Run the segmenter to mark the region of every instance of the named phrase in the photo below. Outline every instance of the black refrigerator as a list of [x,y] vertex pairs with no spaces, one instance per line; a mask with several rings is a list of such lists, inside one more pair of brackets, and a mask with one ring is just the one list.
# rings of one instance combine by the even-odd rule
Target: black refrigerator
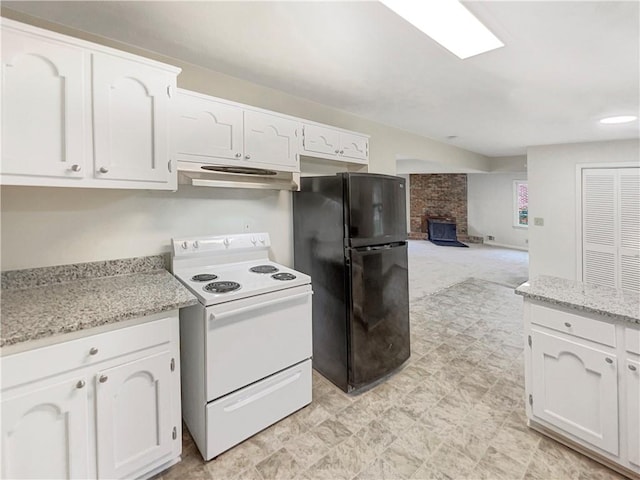
[[345,392],[360,390],[398,369],[410,356],[407,243],[405,180],[399,177],[374,174],[342,173],[332,176],[310,177],[301,179],[301,190],[293,194],[294,240],[294,268],[311,276],[313,288],[313,367]]

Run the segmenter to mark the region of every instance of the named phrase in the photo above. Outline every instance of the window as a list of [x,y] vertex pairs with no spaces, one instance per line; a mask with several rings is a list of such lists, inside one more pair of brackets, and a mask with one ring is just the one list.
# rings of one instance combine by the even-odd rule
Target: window
[[514,181],[514,226],[519,227],[528,227],[528,185],[527,181]]

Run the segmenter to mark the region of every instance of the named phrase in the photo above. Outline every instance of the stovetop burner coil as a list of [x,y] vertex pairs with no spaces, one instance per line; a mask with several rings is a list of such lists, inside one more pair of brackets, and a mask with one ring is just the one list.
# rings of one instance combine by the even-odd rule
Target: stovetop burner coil
[[286,281],[292,280],[296,278],[296,276],[290,273],[282,272],[284,273],[277,273],[273,275],[271,275],[271,277],[277,280]]
[[252,273],[267,274],[275,273],[279,271],[279,269],[274,266],[270,265],[260,265],[249,268]]
[[205,282],[214,280],[218,278],[218,276],[214,274],[196,274],[198,275],[194,275],[191,279],[192,281],[201,282]]
[[220,281],[218,282],[214,282],[207,284],[204,288],[204,290],[213,293],[228,293],[240,289],[241,285],[239,283],[231,281]]

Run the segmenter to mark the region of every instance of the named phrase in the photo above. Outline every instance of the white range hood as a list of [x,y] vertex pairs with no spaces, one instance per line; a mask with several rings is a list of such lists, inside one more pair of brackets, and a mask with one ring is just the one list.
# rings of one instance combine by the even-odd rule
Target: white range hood
[[245,167],[233,167],[222,165],[215,165],[178,161],[178,183],[197,186],[232,188],[264,189],[298,191],[300,182],[300,174],[293,172],[281,172],[264,169]]

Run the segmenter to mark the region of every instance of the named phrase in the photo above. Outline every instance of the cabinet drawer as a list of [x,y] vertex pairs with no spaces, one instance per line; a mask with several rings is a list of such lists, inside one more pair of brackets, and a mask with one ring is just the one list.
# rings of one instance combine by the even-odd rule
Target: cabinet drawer
[[535,324],[539,325],[575,336],[593,341],[608,346],[615,347],[616,343],[615,338],[615,325],[609,323],[588,318],[557,310],[536,305],[531,305],[531,322]]
[[312,399],[311,384],[312,379],[310,359],[213,402],[206,406],[207,443],[206,460],[216,456],[272,424],[310,403]]
[[177,324],[177,317],[162,319],[99,334],[95,334],[81,338],[15,354],[2,358],[2,390],[51,376],[103,362],[110,359],[170,342],[172,338],[172,324]]
[[625,327],[625,347],[626,351],[640,355],[640,329]]

